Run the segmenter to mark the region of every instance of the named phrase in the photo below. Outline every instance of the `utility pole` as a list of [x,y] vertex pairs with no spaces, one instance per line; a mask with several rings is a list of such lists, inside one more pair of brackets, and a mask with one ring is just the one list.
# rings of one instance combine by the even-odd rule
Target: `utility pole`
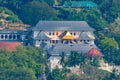
[[[38,80],[47,80],[45,73],[45,60],[43,59],[42,65],[41,69],[42,67],[42,75],[39,79],[38,77]],[[43,52],[42,57],[45,58],[45,53],[44,54]]]
[[45,70],[45,66],[46,65],[42,64],[42,80],[48,80],[46,79]]

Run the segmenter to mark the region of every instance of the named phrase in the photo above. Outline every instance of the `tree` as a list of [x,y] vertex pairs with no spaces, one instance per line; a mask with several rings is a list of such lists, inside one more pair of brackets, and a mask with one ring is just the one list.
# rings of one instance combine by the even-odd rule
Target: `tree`
[[22,6],[20,13],[20,15],[19,15],[21,19],[22,19],[24,23],[32,25],[34,25],[40,20],[51,20],[55,18],[56,17],[56,13],[54,9],[47,5],[47,4],[36,1],[35,1],[28,3]]
[[69,62],[68,62],[70,66],[80,65],[79,64],[78,55],[80,54],[76,53],[78,52],[72,51],[69,57],[69,61],[68,59]]
[[68,16],[68,20],[80,21],[85,20],[86,17],[84,12],[82,10],[80,11],[74,10],[70,10],[70,12]]
[[103,3],[105,1],[103,0],[91,0],[93,1],[97,4],[99,5]]
[[107,21],[108,21],[108,23],[114,22],[114,21],[118,16],[120,10],[119,9],[119,3],[115,1],[111,0],[112,1],[106,0],[104,0],[106,1],[102,3],[100,9],[102,13],[103,18]]
[[68,78],[70,79],[68,80],[80,80],[79,76],[75,74],[74,74]]
[[120,18],[118,17],[115,21],[115,22],[110,25],[110,30],[112,33],[113,34],[116,36],[120,34]]
[[107,23],[104,19],[103,17],[102,19],[102,15],[101,12],[97,9],[92,9],[92,10],[86,13],[86,20],[90,26],[96,29],[97,30],[103,30],[104,28],[108,26]]
[[114,68],[112,72],[112,73],[104,77],[103,80],[107,80],[105,79],[110,80],[110,79],[113,80],[119,80],[120,79],[120,75],[118,75],[114,72],[116,72]]
[[110,38],[106,37],[105,38],[101,40],[101,46],[99,46],[103,49],[105,49],[105,48],[110,46],[114,48],[114,49],[118,49],[118,47],[119,49],[118,44],[114,38]]
[[21,7],[22,5],[32,1],[34,0],[0,0],[0,5],[6,7],[10,9],[14,12],[17,13],[16,11],[18,11]]
[[[15,51],[11,52],[6,51],[2,50],[1,49],[0,56],[0,67],[2,70],[1,69],[0,74],[3,76],[0,76],[0,79],[4,80],[8,79],[12,80],[14,79],[31,80],[35,80],[36,78],[41,76],[42,74],[42,64],[45,64],[46,66],[46,61],[47,61],[45,52],[42,49],[29,46],[28,47],[20,46],[18,47],[17,47]],[[43,55],[44,53],[44,57]]]
[[8,21],[9,22],[15,23],[16,22],[21,22],[21,21],[18,17],[18,16],[13,13],[10,9],[4,7],[0,7],[0,19],[4,19]]
[[57,68],[53,70],[49,75],[47,79],[48,80],[65,80],[65,76],[64,78],[62,71],[59,69]]
[[83,80],[85,79],[86,80],[103,80],[104,77],[109,75],[110,73],[110,72],[103,70],[97,68],[97,67],[90,65],[86,64],[88,65],[83,65],[81,68],[83,71],[85,75],[85,77],[83,77]]
[[61,56],[60,65],[61,63],[64,67],[65,61],[65,53],[63,51],[60,56]]
[[[0,73],[0,80],[7,80],[5,79],[10,80],[15,80],[13,79],[18,80],[16,79],[21,80],[35,80],[36,78],[34,70],[33,70],[30,68],[25,67],[27,66],[21,67],[20,66],[18,67],[19,64],[17,62],[16,64],[14,60],[13,62],[12,56],[13,58],[13,53],[11,52],[5,51],[1,51],[0,54],[0,70],[1,68]],[[22,62],[20,62],[20,60],[24,59],[22,58],[20,59],[19,57],[19,60],[20,64],[22,64]],[[23,55],[22,53],[21,55]],[[25,65],[24,62],[23,63]],[[17,60],[18,62],[18,59]]]
[[29,69],[25,69],[16,67],[13,65],[9,64],[5,66],[1,66],[0,64],[1,71],[0,72],[0,80],[36,80],[36,78],[33,71]]
[[120,65],[119,61],[120,59],[119,54],[120,56],[120,51],[119,53],[120,50],[116,41],[114,38],[108,38],[106,37],[102,40],[101,41],[99,47],[101,48],[101,52],[102,52],[104,56],[102,57],[109,63],[111,63],[116,65]]
[[54,2],[54,0],[44,0],[48,5],[53,6]]
[[87,59],[83,53],[79,53],[74,51],[72,51],[69,57],[68,63],[70,67],[71,66],[82,65],[86,63]]
[[60,9],[58,13],[58,17],[57,15],[58,19],[67,20],[70,13],[69,11],[62,9]]

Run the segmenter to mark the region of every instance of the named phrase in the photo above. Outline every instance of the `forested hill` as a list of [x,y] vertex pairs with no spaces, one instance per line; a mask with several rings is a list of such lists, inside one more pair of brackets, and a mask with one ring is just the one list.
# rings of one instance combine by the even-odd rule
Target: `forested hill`
[[[120,31],[120,0],[83,0],[86,1],[92,1],[98,5],[98,7],[96,8],[88,8],[80,9],[79,11],[75,9],[71,8],[61,8],[57,9],[53,8],[53,4],[54,5],[56,1],[57,3],[62,5],[64,2],[65,1],[74,1],[72,0],[0,0],[0,24],[2,24],[1,20],[2,21],[6,20],[12,23],[21,22],[25,23],[23,24],[28,24],[32,26],[36,24],[39,20],[72,20],[79,21],[84,20],[88,22],[90,26],[96,29],[96,33],[95,31],[96,37],[96,44],[103,50],[107,47],[108,49],[108,46],[113,47],[115,47],[112,49],[118,49],[120,45],[119,39]],[[78,1],[84,1],[82,0],[75,0]],[[105,46],[100,46],[103,45]]]
[[[120,48],[119,50],[120,44],[120,0],[83,0],[86,1],[92,1],[98,5],[98,7],[96,8],[82,8],[84,9],[79,8],[79,10],[74,8],[58,8],[60,9],[53,8],[53,5],[57,3],[60,5],[63,5],[64,1],[74,1],[72,0],[0,0],[0,25],[4,24],[2,22],[3,20],[3,22],[7,21],[11,23],[21,23],[28,24],[32,26],[36,24],[39,20],[67,20],[80,21],[82,20],[87,21],[90,26],[96,29],[95,33],[96,37],[96,42],[95,40],[96,45],[100,48],[102,53],[105,55],[104,57],[106,61],[119,65],[120,63]],[[73,0],[76,1],[84,1],[82,0]],[[118,58],[113,58],[116,57]]]
[[[114,23],[116,18],[117,20],[119,15],[120,0],[0,0],[0,6],[8,9],[6,12],[11,14],[12,11],[15,15],[17,15],[20,20],[26,24],[34,25],[40,20],[85,20],[89,22],[93,27],[97,27],[97,29],[100,29],[105,27],[108,26],[109,23]],[[65,1],[91,1],[95,2],[98,6],[98,8],[96,9],[90,9],[92,10],[85,9],[81,11],[78,12],[74,9],[64,9],[66,8],[58,9],[54,9],[52,6],[57,3],[62,5]],[[16,19],[16,16],[15,16],[11,18],[14,19]],[[3,11],[0,7],[0,13],[2,11]],[[14,22],[17,21],[19,20],[14,20]]]
[[[27,24],[32,26],[36,25],[39,20],[58,20],[67,21],[65,20],[72,21],[85,21],[92,27],[97,31],[94,32],[96,37],[95,42],[95,43],[100,50],[100,52],[104,55],[103,59],[105,62],[114,66],[120,66],[120,0],[0,0],[0,27],[3,27],[7,24],[18,23],[22,23]],[[43,64],[47,63],[47,59],[45,54],[43,50],[38,48],[27,46],[28,47],[23,46],[19,46],[21,47],[16,48],[16,50],[12,52],[4,51],[0,51],[0,80],[35,80],[41,76],[42,76],[42,70]],[[49,71],[49,67],[46,65],[45,73],[46,73],[48,79],[46,80],[66,80],[66,77],[70,76],[68,80],[116,80],[120,80],[120,73],[119,75],[115,75],[115,70],[113,70],[113,73],[109,73],[105,71],[101,70],[97,68],[99,66],[97,60],[98,59],[94,60],[92,64],[87,64],[87,62],[89,63],[86,57],[81,54],[74,53],[78,55],[74,55],[69,58],[71,59],[66,60],[66,62],[63,58],[63,63],[64,65],[65,66],[71,62],[75,65],[79,63],[84,65],[81,65],[81,70],[83,70],[84,74],[79,74],[79,76],[75,75],[67,75],[67,74],[71,73],[64,67],[63,70],[56,69],[51,72]],[[61,6],[66,1],[92,1],[98,5],[96,8],[85,8],[87,7],[77,9],[73,8],[52,8],[54,7],[52,6],[57,4]],[[78,60],[78,63],[75,61]]]

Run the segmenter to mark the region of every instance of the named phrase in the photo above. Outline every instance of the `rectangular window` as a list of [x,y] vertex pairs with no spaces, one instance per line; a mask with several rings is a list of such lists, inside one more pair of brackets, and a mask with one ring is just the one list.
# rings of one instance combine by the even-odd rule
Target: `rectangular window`
[[58,43],[58,40],[56,40],[56,43]]
[[52,39],[52,43],[55,43],[54,39],[53,41]]

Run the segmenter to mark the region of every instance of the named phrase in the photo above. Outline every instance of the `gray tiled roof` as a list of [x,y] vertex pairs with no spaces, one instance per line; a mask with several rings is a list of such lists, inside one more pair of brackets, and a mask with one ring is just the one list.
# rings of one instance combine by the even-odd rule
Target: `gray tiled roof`
[[50,54],[53,55],[58,55],[63,52],[64,52],[69,55],[71,51],[76,51],[80,53],[82,52],[83,53],[87,53],[93,46],[88,45],[90,44],[75,44],[71,46],[67,44],[56,44],[52,50],[49,50]]
[[67,31],[66,31],[59,36],[61,40],[65,35],[66,35]]
[[93,31],[94,29],[89,26],[85,21],[39,21],[37,25],[31,29],[34,30],[73,30],[86,31]]
[[44,33],[43,31],[39,33],[35,39],[42,39],[49,40],[50,39],[47,35],[46,37],[45,31]]
[[88,32],[82,32],[79,36],[79,40],[90,40],[91,39],[87,33]]

